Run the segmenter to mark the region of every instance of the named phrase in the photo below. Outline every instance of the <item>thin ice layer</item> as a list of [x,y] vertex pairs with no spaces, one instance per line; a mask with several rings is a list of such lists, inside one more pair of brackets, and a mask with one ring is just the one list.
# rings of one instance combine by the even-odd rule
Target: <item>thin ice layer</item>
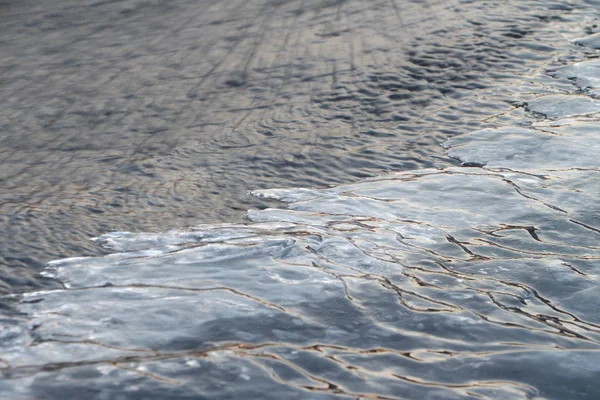
[[600,60],[596,59],[593,60],[580,62],[575,64],[558,69],[555,73],[557,77],[564,78],[574,81],[576,85],[594,95],[598,95],[598,91],[600,88]]
[[575,39],[574,42],[575,43],[582,46],[595,49],[599,49],[600,47],[600,33],[597,32],[580,38]]
[[534,99],[526,103],[528,110],[541,114],[545,117],[553,119],[558,118],[563,118],[584,115],[596,114],[600,112],[600,101],[591,98],[587,96],[579,95],[549,95]]
[[446,143],[449,148],[448,154],[466,164],[484,165],[489,168],[506,168],[531,171],[554,170],[581,168],[597,168],[599,164],[600,144],[597,139],[598,130],[596,121],[582,121],[562,126],[560,132],[554,131],[551,125],[548,130],[541,127],[535,129],[516,127],[505,127],[497,129],[488,129],[470,133],[453,138]]

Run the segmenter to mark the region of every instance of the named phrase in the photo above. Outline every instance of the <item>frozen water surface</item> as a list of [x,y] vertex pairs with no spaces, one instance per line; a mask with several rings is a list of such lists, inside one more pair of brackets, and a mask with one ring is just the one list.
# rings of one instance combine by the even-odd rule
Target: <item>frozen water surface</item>
[[593,95],[597,95],[600,88],[600,60],[591,60],[577,63],[576,64],[559,69],[555,74],[559,77],[566,78],[573,81],[582,89],[586,90]]
[[562,118],[583,115],[595,114],[600,112],[600,101],[585,96],[567,95],[549,95],[534,99],[525,104],[528,110],[541,114],[547,118]]
[[[600,399],[600,370],[600,207],[597,200],[600,192],[599,122],[594,116],[597,103],[589,90],[581,94],[565,94],[562,88],[529,100],[522,124],[480,129],[445,141],[444,147],[462,166],[400,172],[325,189],[278,189],[253,191],[255,197],[288,203],[287,207],[249,211],[250,223],[203,225],[160,233],[115,232],[94,239],[114,253],[104,257],[74,258],[52,262],[43,274],[61,283],[64,288],[7,296],[17,312],[0,326],[0,391],[13,399],[168,399],[233,398],[296,399]],[[559,68],[556,77],[575,78],[577,84],[590,89],[600,77],[593,60]]]

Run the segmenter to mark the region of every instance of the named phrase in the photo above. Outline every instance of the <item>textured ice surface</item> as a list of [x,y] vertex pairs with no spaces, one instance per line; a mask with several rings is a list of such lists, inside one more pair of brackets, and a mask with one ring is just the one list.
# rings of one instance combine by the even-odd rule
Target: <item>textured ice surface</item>
[[552,125],[535,129],[516,127],[508,127],[478,131],[460,136],[452,139],[445,144],[450,147],[449,154],[457,158],[464,163],[474,163],[493,167],[539,169],[592,168],[598,167],[599,159],[600,144],[596,139],[598,135],[598,121],[574,121],[570,125]]
[[582,115],[595,114],[600,112],[600,101],[585,96],[569,95],[548,95],[532,100],[527,103],[527,108],[531,111],[541,114],[548,118],[562,118]]
[[[287,208],[249,211],[251,223],[240,225],[207,225],[161,233],[110,233],[94,240],[117,253],[98,258],[75,258],[52,262],[44,274],[61,282],[65,289],[30,293],[14,298],[20,317],[5,321],[0,328],[0,392],[14,399],[183,399],[214,398],[311,399],[347,398],[408,399],[599,399],[600,366],[600,204],[599,121],[593,117],[571,117],[586,113],[597,104],[586,96],[551,95],[528,102],[529,109],[550,118],[524,127],[503,127],[464,134],[445,143],[449,155],[462,161],[463,167],[404,172],[326,189],[280,189],[257,191],[252,194],[289,203]],[[588,61],[559,71],[594,83],[599,75]]]
[[597,95],[600,88],[600,60],[597,59],[593,60],[580,62],[573,65],[558,69],[555,74],[559,77],[566,78],[572,80],[582,89],[586,89],[592,94]]
[[576,39],[574,41],[575,43],[585,47],[587,47],[595,49],[599,49],[600,47],[600,33],[595,33],[590,35]]

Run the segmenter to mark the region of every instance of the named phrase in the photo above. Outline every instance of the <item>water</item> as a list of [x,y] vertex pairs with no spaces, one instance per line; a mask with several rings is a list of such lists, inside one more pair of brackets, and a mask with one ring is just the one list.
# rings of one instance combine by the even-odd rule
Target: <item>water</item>
[[[600,188],[597,140],[596,61],[583,61],[595,51],[568,40],[593,33],[594,11],[577,4],[523,2],[506,4],[457,2],[451,4],[405,3],[380,5],[393,19],[430,5],[430,15],[453,15],[432,40],[414,38],[415,48],[430,55],[419,57],[406,49],[405,61],[416,66],[397,69],[397,80],[375,74],[380,64],[363,65],[336,82],[346,91],[358,84],[383,91],[376,95],[392,101],[380,116],[364,110],[366,98],[349,95],[340,100],[311,98],[309,112],[292,125],[323,120],[343,124],[348,136],[335,136],[335,130],[313,133],[327,150],[318,155],[328,160],[312,170],[301,162],[288,171],[292,189],[255,189],[250,204],[279,206],[247,212],[249,223],[207,224],[159,233],[114,232],[97,237],[93,243],[113,253],[105,257],[75,258],[52,262],[43,275],[63,288],[6,296],[5,303],[15,313],[6,315],[0,333],[0,390],[16,399],[310,398],[449,399],[597,399],[600,395],[594,379],[600,374],[600,316],[598,310],[599,212],[595,199]],[[427,82],[405,97],[388,94],[388,81],[403,85],[417,74]],[[369,14],[353,2],[331,3],[331,11],[356,6],[358,21]],[[225,167],[253,176],[256,172],[233,161]],[[404,157],[414,151],[414,164],[393,164],[392,157]],[[30,267],[23,269],[29,285],[41,285]],[[257,142],[227,155],[233,157],[264,145]],[[393,146],[412,140],[415,145],[393,154]],[[282,178],[286,168],[273,168],[273,183]],[[250,84],[250,79],[228,83],[236,90]],[[370,154],[372,163],[361,163],[359,148]],[[178,222],[165,209],[166,225]],[[319,38],[343,38],[330,30]],[[248,142],[252,135],[229,136]],[[326,119],[344,110],[346,117]],[[157,184],[168,177],[156,172]],[[359,176],[379,175],[356,183]],[[203,203],[196,212],[212,206]],[[468,43],[479,36],[482,43]],[[404,170],[382,175],[385,170]],[[372,36],[356,34],[365,41]]]
[[547,89],[532,80],[530,89],[514,87],[525,76],[555,62],[557,54],[568,55],[574,46],[564,38],[583,36],[594,20],[578,12],[578,2],[548,1],[469,2],[456,0],[440,2],[331,0],[275,1],[172,1],[167,4],[149,0],[101,1],[32,1],[2,2],[0,16],[3,39],[0,43],[1,138],[0,177],[3,189],[0,200],[0,292],[55,286],[37,275],[51,259],[106,253],[88,239],[112,231],[161,231],[199,223],[240,222],[248,209],[275,205],[246,195],[248,190],[282,187],[326,187],[392,171],[454,165],[438,145],[450,136],[493,125],[495,114],[510,120],[511,103]]

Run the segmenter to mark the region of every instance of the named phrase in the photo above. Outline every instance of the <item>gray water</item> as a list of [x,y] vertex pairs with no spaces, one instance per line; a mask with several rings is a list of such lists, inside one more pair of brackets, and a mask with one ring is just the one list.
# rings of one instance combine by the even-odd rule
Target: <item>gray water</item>
[[[199,223],[240,222],[248,208],[265,208],[275,204],[245,195],[248,190],[282,187],[325,187],[393,171],[454,165],[438,145],[451,136],[494,125],[490,117],[511,111],[514,100],[526,97],[514,85],[533,71],[557,61],[557,54],[568,56],[573,46],[564,37],[582,36],[594,20],[576,1],[409,1],[307,0],[273,1],[258,0],[214,1],[197,0],[153,1],[28,0],[0,2],[0,128],[0,231],[0,292],[54,286],[37,275],[48,261],[64,257],[105,254],[88,239],[112,231],[161,231]],[[532,83],[531,92],[548,90]]]
[[[401,399],[599,399],[596,381],[600,373],[600,326],[598,272],[600,222],[597,201],[600,190],[598,151],[600,69],[595,57],[597,4],[524,2],[362,3],[346,2],[321,3],[314,9],[336,21],[355,21],[361,29],[343,30],[337,25],[310,38],[297,61],[323,63],[345,52],[328,41],[347,40],[350,67],[315,77],[314,92],[306,103],[279,102],[288,88],[301,96],[308,86],[290,79],[258,118],[254,109],[217,107],[206,118],[215,118],[213,139],[201,142],[208,130],[164,156],[156,147],[139,165],[153,158],[153,175],[145,178],[120,170],[110,176],[129,181],[135,195],[127,196],[118,227],[86,244],[79,235],[111,219],[108,212],[94,212],[80,219],[68,212],[74,241],[55,243],[50,235],[35,243],[25,239],[35,225],[11,224],[18,234],[2,239],[14,244],[7,269],[7,291],[43,285],[49,289],[5,296],[6,315],[0,329],[0,391],[12,399],[359,398]],[[205,181],[226,193],[239,185],[245,189],[226,200],[253,207],[245,222],[223,203],[207,203],[182,190],[181,204],[136,186],[146,179],[157,187],[184,172],[199,182],[200,165],[219,165],[228,173]],[[264,83],[252,83],[258,68],[248,67],[245,73],[228,71],[225,91],[213,69],[195,89],[209,87],[235,103],[252,91],[251,101],[262,102],[259,87],[277,82],[275,73]],[[43,174],[85,179],[82,164],[93,170],[93,158],[76,159],[84,149],[69,149],[73,169],[32,167],[23,176],[46,183]],[[39,279],[36,266],[22,260],[43,259],[61,250],[77,257],[87,252],[111,252],[105,257],[78,257],[52,262]],[[180,134],[154,132],[157,147],[169,139],[195,136],[184,126],[185,112],[168,127]],[[261,29],[281,19],[293,1],[268,5],[278,18],[266,19]],[[169,11],[156,5],[157,31],[169,25]],[[165,42],[181,44],[180,33],[199,34],[191,21]],[[218,13],[240,13],[255,22],[249,11],[214,3]],[[263,59],[256,55],[274,50],[271,43],[250,52],[248,66]],[[191,211],[184,223],[169,213],[189,202]],[[255,140],[268,119],[271,115],[272,139]],[[419,27],[384,31],[408,19],[412,14]],[[10,169],[27,162],[29,153],[16,151]],[[237,126],[219,125],[219,117],[242,117]],[[171,226],[213,221],[220,222],[158,232]],[[113,184],[97,169],[94,182],[100,186]],[[62,145],[95,140],[75,134]],[[302,162],[285,159],[296,151],[307,156]],[[35,216],[55,228],[50,212]],[[311,24],[281,25],[305,32]],[[260,39],[285,40],[279,35],[264,33]],[[208,16],[204,12],[187,16],[192,22]],[[216,64],[218,68],[234,68],[232,60]],[[38,145],[53,158],[60,151]],[[309,52],[324,45],[323,58]],[[226,53],[232,54],[249,48],[236,45]],[[245,198],[245,190],[267,186]],[[378,55],[390,63],[367,62]],[[40,246],[27,254],[18,247]],[[284,53],[295,48],[287,38]],[[306,11],[289,14],[300,20]],[[193,97],[185,107],[198,105]]]

